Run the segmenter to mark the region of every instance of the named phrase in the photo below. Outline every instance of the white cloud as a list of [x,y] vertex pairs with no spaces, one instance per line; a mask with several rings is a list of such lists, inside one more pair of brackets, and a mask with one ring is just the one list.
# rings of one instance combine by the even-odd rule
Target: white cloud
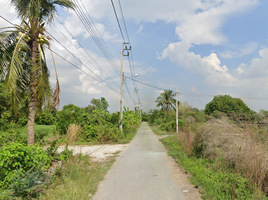
[[196,94],[200,94],[200,92],[193,86],[191,89],[192,92]]
[[138,31],[137,29],[136,33],[141,33],[144,27],[142,26],[144,25],[140,25]]
[[140,75],[147,75],[154,72],[159,71],[157,69],[151,66],[147,68],[143,68],[137,67],[136,69],[136,73]]
[[255,42],[251,42],[247,44],[235,51],[226,51],[219,54],[221,57],[228,58],[237,58],[245,56],[250,54],[254,52],[255,52],[258,47],[258,44]]
[[164,92],[163,90],[155,90],[155,92],[160,94]]

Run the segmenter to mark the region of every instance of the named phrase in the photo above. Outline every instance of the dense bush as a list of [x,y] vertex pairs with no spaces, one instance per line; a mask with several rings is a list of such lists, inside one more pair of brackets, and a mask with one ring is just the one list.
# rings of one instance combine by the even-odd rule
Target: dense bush
[[[160,129],[164,131],[171,131],[175,132],[176,130],[176,121],[174,120],[166,123],[164,123],[160,125]],[[178,119],[178,126],[185,126],[185,124],[183,120]]]
[[9,145],[11,143],[19,143],[26,144],[27,142],[27,138],[23,138],[18,130],[13,128],[14,129],[9,129],[5,131],[0,132],[0,149],[4,147],[5,146]]
[[55,123],[56,119],[53,115],[52,113],[48,112],[42,112],[42,114],[37,114],[35,121],[37,124],[42,125],[53,125]]
[[[123,137],[119,132],[118,128],[119,122],[119,112],[111,114],[104,109],[103,110],[96,108],[93,110],[88,111],[88,107],[84,108],[80,108],[71,104],[70,105],[64,106],[62,110],[57,115],[58,120],[56,124],[57,129],[60,131],[60,134],[66,134],[67,129],[70,124],[75,124],[80,126],[81,128],[80,140],[88,141],[109,142],[114,142],[118,140]],[[123,115],[124,116],[123,120],[124,132],[125,133],[129,131],[135,127],[138,123],[140,119],[139,114],[129,110],[125,108]]]
[[68,128],[71,123],[80,125],[83,120],[84,113],[82,108],[80,108],[72,104],[70,104],[65,106],[64,106],[62,110],[57,114],[57,121],[56,126],[60,133],[61,134],[66,134]]
[[42,165],[43,168],[48,168],[50,165],[51,159],[48,155],[41,147],[35,146],[28,146],[23,144],[17,143],[11,143],[0,150],[0,187],[6,187],[11,181],[14,177],[16,172],[14,171],[19,169],[23,172],[25,172],[29,170],[34,167],[35,168]]
[[208,115],[212,114],[215,111],[219,111],[225,113],[234,113],[243,114],[250,113],[250,109],[248,107],[242,100],[238,98],[234,98],[228,95],[217,95],[219,96],[214,96],[213,100],[207,104],[204,111]]

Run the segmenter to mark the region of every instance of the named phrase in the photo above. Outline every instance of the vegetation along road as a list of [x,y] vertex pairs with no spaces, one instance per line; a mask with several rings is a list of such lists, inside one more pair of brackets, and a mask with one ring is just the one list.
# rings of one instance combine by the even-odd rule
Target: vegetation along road
[[[138,131],[136,136],[124,152],[120,156],[106,176],[105,180],[100,184],[97,192],[93,199],[94,200],[133,200],[147,200],[151,199],[158,200],[182,200],[186,199],[183,192],[183,189],[179,187],[178,183],[175,181],[174,176],[168,164],[167,154],[163,145],[158,140],[157,136],[152,132],[147,123],[143,123]],[[199,199],[198,195],[197,197],[193,199]]]

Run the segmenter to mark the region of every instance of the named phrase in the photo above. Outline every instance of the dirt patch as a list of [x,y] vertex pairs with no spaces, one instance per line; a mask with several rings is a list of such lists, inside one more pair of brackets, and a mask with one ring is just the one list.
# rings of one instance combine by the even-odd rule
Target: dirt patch
[[[112,145],[106,144],[104,145],[98,145],[90,146],[82,145],[84,146],[76,145],[72,145],[68,146],[68,149],[72,151],[73,151],[73,155],[81,154],[86,155],[87,155],[93,158],[94,161],[102,161],[106,159],[108,157],[112,156],[117,153],[125,149],[128,145],[129,144],[120,144]],[[60,146],[57,151],[57,152],[61,153],[60,152],[64,151],[65,147],[66,146]]]

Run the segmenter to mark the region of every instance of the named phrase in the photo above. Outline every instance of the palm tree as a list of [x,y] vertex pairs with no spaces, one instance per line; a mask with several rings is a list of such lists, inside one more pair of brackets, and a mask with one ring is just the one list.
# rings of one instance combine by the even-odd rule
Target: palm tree
[[168,114],[171,109],[176,109],[176,99],[174,98],[176,95],[176,93],[171,90],[164,90],[164,92],[160,94],[160,95],[155,102],[157,103],[156,107],[161,107],[161,110],[166,112]]
[[[28,91],[29,95],[28,135],[28,145],[34,144],[34,123],[37,106],[40,110],[44,103],[50,99],[52,91],[49,82],[49,71],[46,64],[44,50],[45,45],[50,49],[50,42],[51,38],[46,34],[46,25],[51,23],[53,21],[53,17],[57,10],[56,7],[58,5],[62,7],[74,9],[74,5],[71,0],[10,0],[11,5],[15,7],[17,14],[22,20],[21,24],[12,29],[8,28],[1,32],[1,37],[5,47],[5,50],[1,58],[0,73],[0,78],[3,77],[5,86],[7,90],[12,92],[14,99],[14,106],[18,100],[19,101],[24,91]],[[58,77],[56,77],[57,83],[54,93],[54,105],[56,106],[59,102],[59,88]]]

